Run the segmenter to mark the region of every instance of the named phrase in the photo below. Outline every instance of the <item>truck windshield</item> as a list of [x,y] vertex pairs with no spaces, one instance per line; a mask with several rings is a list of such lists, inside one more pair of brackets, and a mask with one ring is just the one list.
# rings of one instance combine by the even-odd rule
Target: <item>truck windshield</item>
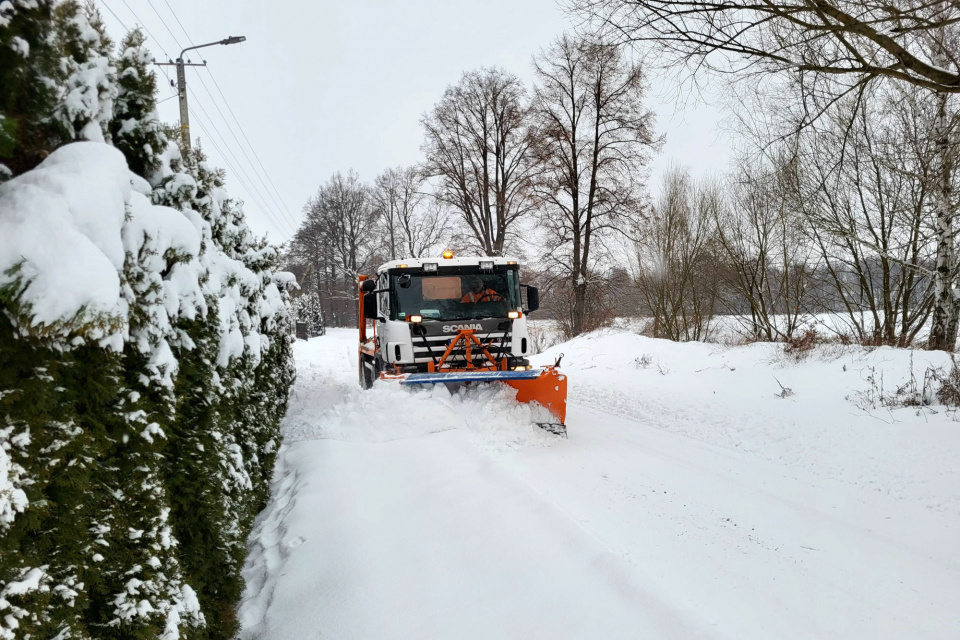
[[391,318],[404,320],[410,315],[421,315],[424,319],[451,320],[474,319],[490,317],[506,317],[509,311],[519,310],[521,305],[518,278],[516,269],[504,269],[484,272],[460,269],[453,273],[446,271],[435,274],[412,274],[408,287],[401,287],[398,282],[399,273],[391,274],[391,291],[393,298]]

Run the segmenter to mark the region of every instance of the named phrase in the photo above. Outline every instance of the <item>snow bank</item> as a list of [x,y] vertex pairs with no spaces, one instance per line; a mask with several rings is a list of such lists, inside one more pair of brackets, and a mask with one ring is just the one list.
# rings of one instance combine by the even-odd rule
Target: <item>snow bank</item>
[[644,337],[630,332],[604,330],[553,347],[534,360],[547,362],[564,352],[563,367],[570,379],[570,401],[594,407],[672,432],[779,463],[799,467],[817,475],[914,502],[939,511],[960,514],[960,471],[955,462],[960,456],[960,429],[956,414],[941,407],[892,409],[865,406],[864,401],[876,381],[889,393],[910,382],[911,372],[921,384],[927,367],[949,368],[950,360],[947,353],[885,348],[871,349],[827,345],[799,362],[783,353],[783,344],[761,343],[733,347],[700,343],[680,343]]

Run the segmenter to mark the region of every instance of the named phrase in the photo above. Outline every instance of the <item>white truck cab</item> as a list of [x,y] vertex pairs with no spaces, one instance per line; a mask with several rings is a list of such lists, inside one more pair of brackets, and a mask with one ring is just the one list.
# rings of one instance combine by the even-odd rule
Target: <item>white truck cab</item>
[[[539,307],[539,294],[536,288],[521,284],[519,259],[505,257],[454,257],[450,251],[440,258],[412,258],[388,262],[379,267],[376,276],[362,281],[360,287],[364,320],[373,320],[374,330],[365,345],[361,344],[361,384],[368,388],[380,374],[407,374],[424,372],[437,365],[459,333],[467,328],[482,343],[491,356],[511,369],[528,367],[531,345],[527,330],[527,315]],[[466,349],[461,346],[447,354],[447,363],[455,362],[467,369],[480,364],[486,356],[472,349],[469,363]]]

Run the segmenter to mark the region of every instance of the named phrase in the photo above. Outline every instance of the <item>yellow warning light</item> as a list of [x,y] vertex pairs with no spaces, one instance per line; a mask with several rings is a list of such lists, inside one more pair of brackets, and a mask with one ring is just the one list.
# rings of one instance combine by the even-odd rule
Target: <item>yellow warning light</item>
[[445,250],[442,255],[444,259],[449,259],[453,258],[454,254],[453,251],[449,250]]

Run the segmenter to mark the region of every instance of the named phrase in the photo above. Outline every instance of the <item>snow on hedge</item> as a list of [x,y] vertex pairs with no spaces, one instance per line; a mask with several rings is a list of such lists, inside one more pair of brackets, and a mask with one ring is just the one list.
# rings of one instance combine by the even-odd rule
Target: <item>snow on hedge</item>
[[[194,212],[154,205],[143,192],[150,188],[128,170],[123,154],[107,144],[80,141],[55,150],[37,169],[0,185],[0,236],[6,239],[0,247],[0,289],[11,289],[21,315],[21,328],[31,333],[96,340],[119,351],[130,338],[130,303],[134,294],[123,270],[131,256],[148,281],[139,285],[142,293],[152,286],[159,291],[152,324],[166,334],[177,318],[195,319],[207,315],[204,292],[218,296],[221,336],[218,365],[225,366],[231,358],[249,355],[256,363],[270,343],[259,334],[260,319],[272,326],[285,305],[279,289],[273,282],[264,286],[254,318],[245,306],[252,293],[261,287],[260,277],[241,261],[225,254],[212,242],[210,225]],[[168,380],[176,363],[162,362],[157,364]],[[158,336],[144,335],[132,339],[150,341]],[[149,344],[143,343],[140,351],[150,351]],[[161,344],[159,352],[169,351]]]
[[12,522],[16,513],[22,512],[27,502],[25,492],[16,485],[22,470],[11,459],[5,447],[0,445],[0,529]]
[[[216,298],[220,332],[217,365],[225,368],[233,358],[248,356],[255,367],[271,343],[260,331],[262,325],[275,332],[286,305],[276,282],[265,282],[241,260],[227,255],[212,238],[211,224],[193,210],[180,211],[151,203],[149,184],[128,170],[123,154],[110,145],[94,142],[78,142],[56,149],[38,168],[0,185],[0,290],[0,295],[9,296],[21,334],[57,339],[63,349],[92,340],[119,353],[130,342],[150,358],[150,373],[162,384],[170,386],[178,367],[171,347],[192,348],[189,338],[173,328],[178,319],[196,320],[209,314],[207,297]],[[13,482],[17,469],[5,451],[0,451],[0,525],[8,524],[25,506],[24,494]],[[274,275],[284,287],[284,276]]]
[[[133,195],[125,158],[119,151],[104,144],[75,143],[56,150],[35,170],[0,185],[0,234],[5,240],[0,246],[0,287],[16,286],[19,303],[29,316],[31,328],[64,327],[68,322],[112,324],[122,321],[126,312],[121,294],[120,278],[125,256],[121,233],[127,208]],[[106,333],[94,332],[91,337],[105,337]]]

